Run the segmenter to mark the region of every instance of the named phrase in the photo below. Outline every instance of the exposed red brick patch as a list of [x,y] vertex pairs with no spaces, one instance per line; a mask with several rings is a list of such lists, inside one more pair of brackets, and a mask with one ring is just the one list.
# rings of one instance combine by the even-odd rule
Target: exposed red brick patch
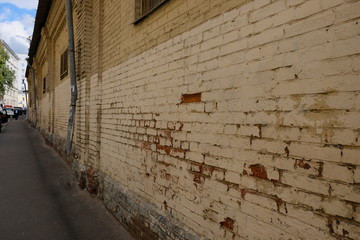
[[169,181],[171,180],[171,174],[167,173],[165,175],[165,179]]
[[164,161],[157,161],[157,163],[167,166],[170,166],[171,164]]
[[259,193],[253,190],[246,188],[242,188],[244,189],[240,189],[241,195],[241,196],[244,200],[246,194],[260,195],[259,194]]
[[205,179],[204,178],[201,174],[195,174],[194,177],[193,181],[197,183],[202,184],[203,183]]
[[297,165],[302,168],[306,169],[310,169],[312,167],[307,163],[302,162],[304,161],[299,161]]
[[166,146],[158,145],[157,146],[157,150],[159,150],[163,151],[167,154],[169,155],[171,151],[171,148]]
[[182,153],[186,151],[180,148],[173,148],[173,152],[178,152]]
[[190,170],[193,172],[201,173],[201,164],[199,163],[191,163]]
[[169,181],[172,179],[172,175],[169,173],[165,171],[167,170],[161,170],[160,173],[160,177],[163,179],[165,179]]
[[194,162],[195,163],[191,163],[190,170],[190,172],[195,173],[197,173],[203,176],[204,178],[211,177],[214,171],[223,171],[222,169],[207,165],[202,163],[198,163]]
[[164,130],[164,134],[160,134],[165,137],[171,138],[172,131],[170,130]]
[[141,148],[144,149],[150,149],[151,147],[151,143],[147,142],[143,142],[141,145]]
[[98,180],[98,176],[97,172],[94,168],[90,166],[87,170],[87,173],[88,187],[87,187],[89,192],[92,196],[97,194],[98,192],[98,184],[99,186]]
[[227,217],[227,218],[224,219],[224,221],[220,222],[220,226],[227,229],[232,231],[234,229],[234,225],[235,221],[232,219]]
[[241,193],[241,196],[244,200],[244,198],[246,194],[247,192],[248,194],[248,189],[246,188],[242,189],[240,189]]
[[200,172],[205,175],[210,176],[211,176],[214,170],[214,167],[209,166],[204,164],[203,163],[200,167]]
[[251,172],[250,176],[254,176],[254,177],[262,179],[269,180],[267,176],[267,174],[266,170],[264,166],[260,164],[253,164],[255,165],[250,165],[249,168],[251,169],[252,173]]
[[174,148],[167,146],[159,145],[159,144],[155,147],[157,147],[157,151],[162,154],[166,154],[168,155],[178,153],[183,153],[187,152],[183,149],[179,148]]
[[290,151],[289,151],[288,147],[285,147],[284,151],[285,151],[286,156],[289,157],[289,155]]
[[183,94],[182,97],[182,103],[188,103],[201,102],[201,93],[196,93],[194,94]]

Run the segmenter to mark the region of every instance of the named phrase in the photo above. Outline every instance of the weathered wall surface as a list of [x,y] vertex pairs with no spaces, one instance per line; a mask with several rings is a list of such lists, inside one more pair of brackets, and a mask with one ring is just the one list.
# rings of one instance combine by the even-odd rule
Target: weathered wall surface
[[[48,139],[54,143],[59,149],[63,148],[64,140],[66,136],[70,101],[70,83],[68,75],[61,78],[60,73],[60,66],[61,56],[67,48],[67,31],[65,19],[65,3],[61,1],[54,1],[53,6],[50,11],[49,16],[45,25],[41,32],[41,39],[32,66],[35,72],[36,82],[36,105],[33,97],[31,95],[30,121],[41,130]],[[29,91],[33,96],[33,86],[32,73],[30,69],[29,80]],[[44,78],[46,78],[46,82],[44,88]]]
[[[210,239],[254,238],[259,239],[299,238],[314,239],[329,239],[341,236],[357,239],[359,235],[359,141],[359,72],[357,66],[359,62],[359,2],[331,1],[254,1],[212,19],[104,72],[102,79],[102,110],[100,170],[121,185],[151,202],[159,209],[184,223],[193,230]],[[117,201],[116,194],[112,200]]]
[[[360,129],[360,80],[360,2],[343,0],[298,0],[212,1],[170,1],[139,25],[133,26],[133,5],[122,1],[87,1],[76,1],[78,40],[77,56],[81,56],[80,67],[78,124],[76,128],[76,164],[88,167],[88,183],[94,185],[94,171],[99,185],[98,193],[115,216],[141,239],[340,239],[359,239],[360,233]],[[65,97],[66,83],[55,86],[55,97]],[[64,130],[56,122],[55,116],[55,132]],[[55,108],[64,109],[66,104],[60,105],[56,99]]]

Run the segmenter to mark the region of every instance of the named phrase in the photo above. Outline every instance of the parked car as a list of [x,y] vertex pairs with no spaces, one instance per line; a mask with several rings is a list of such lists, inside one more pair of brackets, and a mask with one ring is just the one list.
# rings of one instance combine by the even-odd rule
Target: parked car
[[20,115],[22,115],[23,109],[20,107],[16,107],[12,108],[14,109],[14,118],[17,120]]
[[12,108],[2,108],[5,110],[8,117],[9,118],[13,118],[15,114],[14,111],[14,109]]
[[18,110],[16,111],[18,111],[18,115],[22,115],[24,110],[23,109],[22,107],[14,107],[14,111]]
[[6,123],[8,121],[8,117],[9,117],[7,114],[6,110],[0,107],[0,122],[2,123]]
[[2,130],[2,124],[8,121],[8,116],[6,112],[3,108],[0,107],[0,133]]

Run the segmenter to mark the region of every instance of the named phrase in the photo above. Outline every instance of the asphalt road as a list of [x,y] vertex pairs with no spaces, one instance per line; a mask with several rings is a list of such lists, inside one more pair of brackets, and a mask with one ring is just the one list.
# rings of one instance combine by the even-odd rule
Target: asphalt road
[[52,148],[46,145],[38,132],[30,127],[26,121],[21,119],[8,122],[0,134],[0,240],[7,240],[116,240],[124,240],[133,239],[107,211],[103,206],[100,200],[91,197],[86,191],[82,191],[73,180],[71,170]]

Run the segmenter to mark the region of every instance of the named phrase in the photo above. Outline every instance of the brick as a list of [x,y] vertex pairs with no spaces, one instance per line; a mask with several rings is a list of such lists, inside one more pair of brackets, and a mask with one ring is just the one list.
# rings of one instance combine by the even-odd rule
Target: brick
[[296,6],[305,2],[305,0],[288,0],[287,3],[287,7],[292,7]]
[[272,3],[257,10],[250,14],[249,18],[250,22],[254,22],[267,17],[273,15],[282,10],[285,9],[286,6],[285,1],[281,0],[280,1],[276,1]]
[[341,155],[341,149],[335,147],[317,146],[311,145],[313,146],[302,144],[294,143],[289,146],[289,154],[290,156],[307,158],[310,159],[315,159],[327,161],[336,162],[340,161]]
[[[283,216],[278,213],[257,206],[246,202],[243,202],[241,210],[250,215],[254,215],[259,218],[260,217],[266,220],[263,222],[271,223],[271,225],[276,227],[280,229],[286,233],[285,229],[291,226],[292,227],[297,226],[295,231],[297,232],[297,236],[301,236],[306,232],[307,237],[317,239],[328,238],[329,234],[325,231],[321,231],[318,227],[315,228],[308,225],[297,220],[287,217]],[[285,226],[281,223],[286,222]]]
[[331,187],[330,192],[331,196],[335,197],[339,199],[351,201],[358,203],[360,203],[360,194],[359,187],[356,185],[348,185],[337,183],[330,183]]
[[257,35],[253,35],[255,36],[249,38],[248,40],[249,44],[249,47],[254,47],[262,45],[266,43],[267,43],[279,40],[283,37],[284,33],[284,29],[281,25],[280,27],[274,28],[269,29],[262,32]]
[[295,174],[286,172],[283,172],[280,181],[285,184],[288,185],[296,187],[300,189],[306,190],[311,192],[320,194],[325,195],[329,195],[330,186],[333,186],[325,181],[323,181],[316,179],[311,179],[306,177],[299,174]]
[[335,23],[340,22],[341,22],[359,17],[359,13],[360,3],[358,2],[354,2],[349,4],[344,4],[336,8],[335,7],[336,13],[336,18]]
[[358,165],[359,155],[359,149],[357,148],[346,148],[342,150],[343,156],[342,154],[341,161],[342,163],[346,163],[351,164]]
[[351,239],[360,239],[360,228],[359,224],[353,223],[349,223],[349,222],[338,219],[334,219],[332,222],[332,227],[335,233],[341,236],[350,238]]
[[263,196],[259,194],[254,193],[247,193],[243,196],[245,200],[254,204],[260,205],[266,208],[276,211],[278,210],[278,203],[275,201],[277,200],[270,197]]
[[313,14],[316,13],[320,12],[322,10],[322,6],[321,4],[322,0],[310,0],[306,1],[302,4],[296,7],[295,10],[295,19],[303,18]]
[[329,179],[336,180],[349,183],[353,183],[355,182],[354,175],[354,171],[356,170],[356,166],[346,165],[341,165],[329,163],[325,163],[323,167],[322,176]]
[[310,224],[312,226],[316,228],[318,228],[326,232],[327,230],[328,219],[326,217],[322,216],[303,208],[300,206],[290,204],[286,204],[286,208],[287,210],[286,215],[302,221],[302,222],[306,222]]
[[253,4],[253,8],[256,9],[263,7],[268,4],[271,3],[271,0],[255,0]]
[[240,183],[241,180],[239,172],[235,172],[231,171],[227,170],[229,171],[226,171],[225,175],[225,179],[224,180],[232,183],[236,183],[236,184]]
[[284,29],[286,38],[287,37],[289,37],[297,35],[304,33],[330,25],[335,21],[335,16],[333,12],[323,12],[320,14],[318,14],[310,18],[308,18],[303,21],[297,22],[289,25]]
[[341,0],[330,0],[328,1],[322,1],[322,3],[321,4],[323,9],[331,8],[335,6],[337,6],[343,3],[345,1]]
[[344,201],[340,201],[336,199],[332,198],[324,198],[320,203],[321,206],[318,208],[321,209],[327,214],[329,214],[333,216],[339,216],[343,217],[348,218],[350,219],[353,215],[353,207],[351,204],[347,203]]

